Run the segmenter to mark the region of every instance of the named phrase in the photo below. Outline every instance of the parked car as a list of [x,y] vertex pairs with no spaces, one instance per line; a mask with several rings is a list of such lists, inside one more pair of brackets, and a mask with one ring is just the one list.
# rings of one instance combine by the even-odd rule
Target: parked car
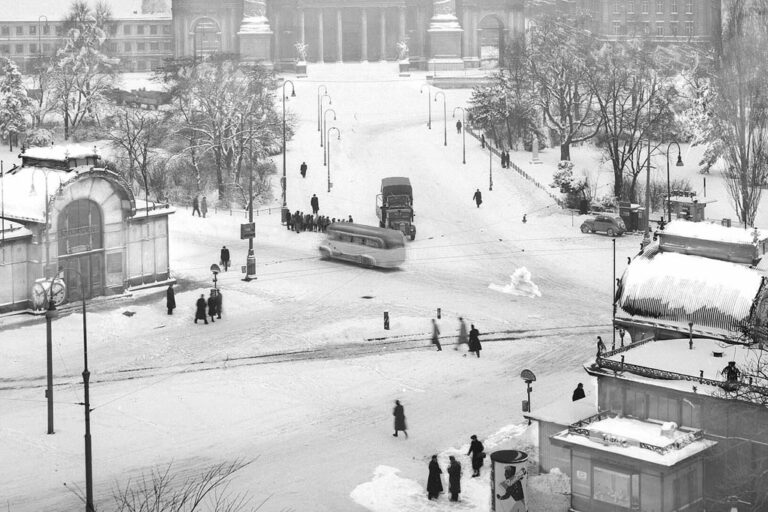
[[599,214],[593,218],[589,218],[584,221],[581,226],[581,232],[586,233],[604,232],[609,236],[620,236],[626,231],[626,227],[623,221],[619,216]]

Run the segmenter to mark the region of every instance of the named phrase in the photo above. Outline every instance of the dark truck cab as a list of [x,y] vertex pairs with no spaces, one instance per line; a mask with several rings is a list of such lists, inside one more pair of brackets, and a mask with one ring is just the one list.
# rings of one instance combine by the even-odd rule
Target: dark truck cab
[[380,223],[380,227],[393,229],[401,231],[405,236],[409,236],[411,240],[415,240],[416,229],[413,223],[414,214],[413,207],[413,195],[409,177],[390,177],[382,179],[381,192],[376,198],[376,213]]

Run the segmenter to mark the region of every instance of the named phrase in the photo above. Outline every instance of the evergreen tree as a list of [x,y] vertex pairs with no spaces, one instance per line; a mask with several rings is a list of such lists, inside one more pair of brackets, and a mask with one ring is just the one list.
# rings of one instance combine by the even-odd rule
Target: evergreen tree
[[27,126],[27,116],[30,105],[30,101],[27,95],[26,90],[22,82],[22,76],[14,62],[7,58],[0,56],[0,136],[7,138],[10,133],[19,133],[24,132]]

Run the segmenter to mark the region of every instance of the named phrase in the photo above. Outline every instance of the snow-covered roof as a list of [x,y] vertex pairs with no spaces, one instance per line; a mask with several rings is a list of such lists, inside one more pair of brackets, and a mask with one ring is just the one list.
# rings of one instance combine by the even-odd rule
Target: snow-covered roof
[[33,233],[20,224],[9,220],[0,221],[0,236],[2,240],[8,241],[14,239],[21,238],[34,235]]
[[751,308],[762,282],[762,275],[754,269],[734,263],[696,256],[667,252],[659,252],[658,247],[653,246],[641,256],[634,259],[623,275],[618,303],[620,311],[616,318],[630,321],[637,319],[662,323],[666,321],[687,323],[692,321],[698,328],[707,327],[721,330],[724,334],[741,332],[743,327],[749,325]]
[[[50,22],[60,21],[65,19],[72,3],[64,0],[25,0],[14,4],[13,8],[5,9],[2,15],[3,21],[12,22],[23,21],[37,23],[39,16],[43,15],[47,17]],[[117,21],[127,19],[170,19],[170,0],[107,0],[112,12],[112,18]],[[89,0],[89,6],[95,7],[95,0]]]
[[148,202],[142,199],[136,198],[135,203],[136,211],[132,218],[138,220],[141,218],[159,216],[166,216],[175,213],[176,209],[165,203],[159,203],[150,201]]
[[607,417],[585,424],[578,424],[552,437],[564,443],[581,446],[667,467],[673,466],[717,444],[715,441],[704,439],[700,431],[677,429],[670,430],[669,435],[662,434],[662,424],[654,422],[618,417]]
[[[2,179],[4,202],[4,213],[6,218],[23,221],[42,223],[46,222],[46,205],[48,201],[57,191],[59,187],[78,175],[78,171],[67,171],[55,169],[30,166],[31,167],[21,167],[5,174]],[[48,196],[46,200],[46,180]]]
[[546,406],[522,415],[527,418],[543,422],[553,423],[565,426],[575,423],[584,418],[597,414],[598,410],[594,400],[588,397],[577,401],[573,401],[569,398],[552,402]]
[[76,144],[69,144],[65,145],[57,145],[41,147],[32,147],[26,150],[21,156],[24,157],[45,160],[51,160],[64,161],[67,159],[81,159],[98,157],[99,156],[94,145]]
[[675,220],[666,225],[665,229],[659,233],[662,236],[669,234],[672,235],[705,240],[709,240],[740,244],[756,244],[755,239],[760,240],[768,239],[768,234],[758,230],[746,230],[734,227],[733,228],[711,223],[699,222],[692,222],[681,220]]

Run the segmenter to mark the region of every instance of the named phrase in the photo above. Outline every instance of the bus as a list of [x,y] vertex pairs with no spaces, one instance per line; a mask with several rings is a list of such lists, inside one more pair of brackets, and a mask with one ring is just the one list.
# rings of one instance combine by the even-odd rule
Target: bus
[[396,268],[405,261],[405,239],[403,233],[397,230],[376,227],[352,223],[341,222],[330,224],[326,230],[327,238],[320,244],[319,251],[322,259],[338,259],[360,264],[369,267]]

